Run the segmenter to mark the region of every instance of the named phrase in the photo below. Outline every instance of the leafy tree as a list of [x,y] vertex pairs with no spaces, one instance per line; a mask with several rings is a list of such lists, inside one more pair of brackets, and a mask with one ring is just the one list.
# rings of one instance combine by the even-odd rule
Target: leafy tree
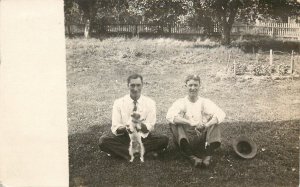
[[289,16],[294,15],[300,15],[300,3],[296,0],[65,0],[65,10],[66,22],[76,22],[84,20],[90,20],[90,29],[105,30],[103,26],[107,23],[135,23],[139,22],[148,23],[152,23],[162,25],[177,23],[181,23],[196,26],[198,25],[205,26],[209,33],[210,32],[212,23],[217,22],[221,25],[221,43],[225,45],[229,45],[231,40],[230,35],[232,27],[235,21],[243,21],[247,23],[251,23],[260,17],[286,21]]
[[[89,22],[91,30],[101,31],[105,31],[104,25],[107,23],[119,23],[124,21],[128,15],[127,11],[128,7],[127,0],[65,0],[65,14],[66,18],[79,19],[85,23]],[[81,13],[79,14],[74,14],[74,7],[76,7],[76,11]]]
[[243,5],[244,4],[243,0],[207,0],[202,3],[202,6],[209,14],[214,16],[221,25],[222,29],[221,30],[221,43],[225,45],[229,45],[230,43],[230,33],[234,22],[239,10]]
[[189,7],[188,3],[191,1],[185,0],[134,0],[129,2],[129,11],[132,15],[139,16],[143,22],[159,24],[172,24],[178,21],[180,15],[184,15],[188,13],[188,9]]
[[127,13],[128,4],[126,0],[97,0],[93,7],[92,8],[92,14],[94,19],[93,21],[97,23],[103,24],[108,22],[111,23],[123,23]]
[[211,16],[213,20],[217,20],[221,26],[221,43],[225,45],[229,45],[231,40],[230,36],[231,30],[233,25],[236,20],[244,21],[248,23],[254,21],[260,16],[265,17],[282,20],[286,20],[288,16],[295,15],[300,15],[300,3],[295,0],[200,0],[198,7],[202,7],[194,10],[202,11],[200,13]]
[[256,0],[255,4],[254,5],[254,9],[257,15],[263,18],[270,18],[281,21],[286,22],[288,21],[288,17],[296,15],[300,16],[300,2],[296,0],[278,0],[274,1],[270,0]]
[[69,35],[72,35],[70,27],[73,24],[80,24],[87,23],[90,19],[92,16],[91,11],[93,6],[96,1],[97,0],[64,0],[64,7],[65,21],[68,31]]
[[64,3],[65,19],[65,23],[67,27],[67,30],[70,37],[73,34],[71,29],[71,25],[74,24],[82,23],[83,12],[79,9],[79,6],[75,1],[71,0],[65,0]]

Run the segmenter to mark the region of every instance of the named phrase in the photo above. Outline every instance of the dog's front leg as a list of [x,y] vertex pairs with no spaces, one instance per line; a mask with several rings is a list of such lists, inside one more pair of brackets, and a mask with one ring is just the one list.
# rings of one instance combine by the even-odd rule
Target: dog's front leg
[[144,148],[144,146],[141,139],[140,140],[140,161],[143,162],[144,162],[145,146]]
[[130,142],[129,151],[130,158],[129,162],[133,162],[134,158],[132,144],[132,142]]
[[144,162],[144,153],[141,151],[140,161],[143,162]]

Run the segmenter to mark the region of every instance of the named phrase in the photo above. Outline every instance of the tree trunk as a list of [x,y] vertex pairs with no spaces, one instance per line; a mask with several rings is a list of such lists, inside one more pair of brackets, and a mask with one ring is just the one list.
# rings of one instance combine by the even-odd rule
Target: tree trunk
[[71,37],[72,37],[71,25],[69,24],[67,24],[67,28],[68,36]]
[[84,35],[86,39],[87,38],[89,37],[90,27],[90,22],[88,18],[85,25]]
[[[230,36],[231,34],[231,30],[240,5],[240,0],[234,0],[227,2],[230,4],[226,4],[224,7],[223,5],[218,7],[217,12],[218,18],[220,22],[222,25],[222,34],[221,32],[222,37],[221,42],[222,45],[230,45],[231,40]],[[220,2],[224,0],[221,0],[217,2]],[[229,16],[228,14],[229,12]]]
[[221,44],[224,45],[228,45],[226,46],[230,45],[231,41],[231,36],[230,38],[231,31],[231,27],[233,27],[228,24],[223,24],[223,27],[221,35]]

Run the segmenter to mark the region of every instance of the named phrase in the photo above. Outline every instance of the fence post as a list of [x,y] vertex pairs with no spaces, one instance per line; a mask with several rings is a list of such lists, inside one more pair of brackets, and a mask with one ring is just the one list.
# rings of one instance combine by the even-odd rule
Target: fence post
[[67,28],[68,36],[71,37],[72,35],[71,25],[69,23],[65,24],[68,26],[66,26]]
[[290,71],[292,75],[294,72],[294,50],[292,50],[291,58]]
[[228,54],[227,63],[226,71],[227,75],[230,70],[230,65],[231,53],[231,49]]
[[158,24],[157,27],[157,32],[160,33],[160,24]]
[[139,34],[138,33],[138,26],[139,25],[135,24],[135,35]]
[[273,52],[271,48],[270,50],[270,54],[269,65],[271,66],[273,63]]
[[234,64],[233,68],[234,76],[236,75],[236,61],[234,59],[233,66]]

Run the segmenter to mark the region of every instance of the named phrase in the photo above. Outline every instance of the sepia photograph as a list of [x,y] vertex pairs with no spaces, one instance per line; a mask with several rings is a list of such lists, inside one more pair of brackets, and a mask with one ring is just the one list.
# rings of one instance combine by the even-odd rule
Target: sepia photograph
[[157,1],[149,0],[128,1],[124,0],[103,1],[65,0],[65,19],[68,107],[68,117],[70,186],[77,186],[297,186],[299,182],[299,126],[300,86],[299,81],[300,55],[300,2],[292,0],[269,1],[261,0],[253,1],[225,0],[204,1],[178,0]]
[[28,186],[33,187],[44,187],[168,186],[254,187],[275,186],[282,187],[299,185],[300,65],[300,0],[294,0],[56,0],[0,0],[0,178],[0,187]]

